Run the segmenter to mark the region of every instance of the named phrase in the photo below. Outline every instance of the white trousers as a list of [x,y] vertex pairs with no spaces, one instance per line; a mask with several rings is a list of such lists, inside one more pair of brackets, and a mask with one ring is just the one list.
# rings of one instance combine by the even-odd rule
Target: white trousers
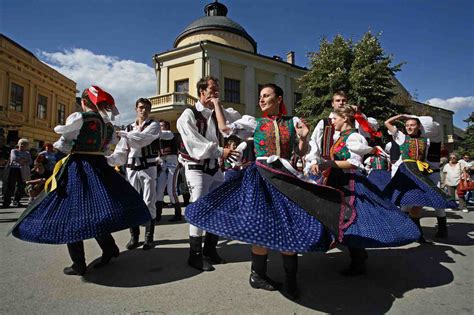
[[156,208],[155,204],[156,198],[156,183],[157,171],[156,166],[152,166],[148,168],[143,170],[131,170],[130,168],[126,168],[126,176],[127,180],[135,189],[139,194],[142,194],[143,199],[149,210],[152,219],[156,219]]
[[177,166],[178,164],[178,159],[177,155],[168,155],[160,157],[163,162],[161,169],[158,175],[157,182],[157,188],[156,201],[163,201],[165,189],[166,189],[172,203],[174,204],[178,202],[177,186],[178,176]]
[[[200,170],[189,170],[188,166],[189,166],[188,162],[185,162],[185,174],[189,191],[191,196],[190,199],[191,202],[195,202],[199,198],[204,195],[214,190],[218,187],[223,184],[224,180],[224,176],[221,170],[219,170],[212,176],[207,174]],[[189,234],[191,237],[195,237],[202,236],[204,231],[197,227],[190,224]]]

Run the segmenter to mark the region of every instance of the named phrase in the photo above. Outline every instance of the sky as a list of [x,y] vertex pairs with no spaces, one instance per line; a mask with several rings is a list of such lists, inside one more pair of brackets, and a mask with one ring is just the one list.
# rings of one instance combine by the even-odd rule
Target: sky
[[[228,7],[228,17],[243,26],[257,43],[258,53],[269,56],[278,55],[284,57],[288,51],[295,51],[297,65],[308,67],[307,53],[318,51],[321,38],[332,40],[336,34],[358,41],[365,32],[381,33],[380,40],[385,53],[393,55],[394,64],[404,62],[402,69],[396,76],[408,91],[419,101],[454,111],[454,125],[464,129],[467,125],[463,122],[474,109],[474,1],[470,0],[385,0],[219,0]],[[0,32],[32,52],[41,60],[77,82],[77,89],[81,90],[92,84],[98,85],[109,91],[115,98],[122,115],[122,123],[130,121],[134,115],[134,101],[139,97],[156,95],[156,80],[151,59],[154,54],[172,49],[175,38],[193,21],[204,15],[203,7],[213,0],[80,0],[0,0]]]

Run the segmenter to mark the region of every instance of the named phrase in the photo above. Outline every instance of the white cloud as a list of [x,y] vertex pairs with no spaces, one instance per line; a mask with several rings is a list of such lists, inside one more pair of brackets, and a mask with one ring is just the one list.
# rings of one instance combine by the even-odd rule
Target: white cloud
[[447,99],[433,98],[425,101],[425,103],[441,108],[451,110],[455,112],[462,109],[474,109],[474,96],[469,96],[465,97],[454,97]]
[[121,114],[119,123],[124,124],[133,121],[135,114],[135,101],[140,97],[148,97],[156,94],[156,78],[153,68],[145,64],[136,62],[131,60],[122,60],[114,56],[98,55],[87,49],[76,48],[57,52],[50,52],[40,51],[39,56],[42,60],[58,71],[77,83],[77,90],[81,91],[91,85],[97,85],[103,88],[112,95]]

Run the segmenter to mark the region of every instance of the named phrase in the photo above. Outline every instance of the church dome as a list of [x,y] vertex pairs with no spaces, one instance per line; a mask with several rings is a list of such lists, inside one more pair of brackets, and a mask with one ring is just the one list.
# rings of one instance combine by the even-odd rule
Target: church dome
[[193,43],[205,40],[211,40],[226,45],[238,48],[256,53],[257,49],[257,45],[255,41],[245,30],[241,25],[230,19],[226,16],[228,11],[226,6],[216,1],[205,6],[204,11],[206,15],[194,21],[190,24],[179,34],[174,43],[175,48],[184,46]]

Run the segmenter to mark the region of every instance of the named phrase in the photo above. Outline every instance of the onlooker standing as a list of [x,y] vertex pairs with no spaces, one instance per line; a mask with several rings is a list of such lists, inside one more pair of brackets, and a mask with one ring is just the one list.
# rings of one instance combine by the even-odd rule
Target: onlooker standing
[[29,143],[27,139],[23,138],[18,141],[18,148],[11,150],[9,165],[9,173],[7,178],[5,194],[3,200],[3,208],[9,207],[13,193],[14,195],[14,201],[13,206],[18,207],[22,206],[20,200],[24,193],[25,182],[30,179],[30,165],[33,163],[28,149]]
[[48,175],[52,174],[55,165],[57,161],[56,153],[54,151],[53,145],[50,143],[46,143],[44,146],[44,150],[39,153],[39,155],[43,156],[45,159],[45,163],[44,163],[46,174]]
[[[466,173],[468,177],[471,181],[474,181],[474,164],[472,160],[471,159],[470,154],[466,152],[463,156],[463,159],[460,160],[461,165],[463,169]],[[474,195],[473,191],[467,191],[465,195],[465,199],[467,203],[474,203]]]
[[[448,194],[452,197],[456,197],[456,189],[463,174],[462,164],[458,162],[457,154],[452,153],[449,157],[449,162],[443,167],[444,181],[442,184],[442,187],[446,187]],[[466,202],[463,198],[459,198],[459,210],[463,210],[463,212],[467,212]]]
[[4,178],[5,170],[8,164],[9,156],[10,152],[10,148],[5,145],[5,139],[3,135],[0,135],[0,179],[2,182],[2,193],[3,195],[5,189],[6,183],[6,178],[4,181]]

